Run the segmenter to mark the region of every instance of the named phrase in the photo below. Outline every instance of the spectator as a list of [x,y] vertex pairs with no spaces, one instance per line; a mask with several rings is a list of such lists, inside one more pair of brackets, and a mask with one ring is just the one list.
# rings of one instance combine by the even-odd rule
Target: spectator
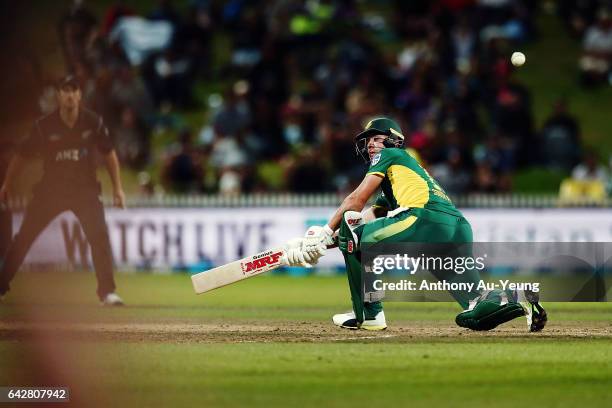
[[74,69],[74,75],[79,83],[82,90],[83,100],[88,104],[95,95],[96,87],[96,83],[95,79],[93,66],[86,62],[76,62]]
[[[241,97],[244,95],[245,90],[240,88],[245,85],[237,83],[232,87],[226,90],[222,106],[215,114],[213,118],[212,123],[217,132],[225,136],[237,136],[245,133],[250,126],[251,120],[251,115],[250,108],[246,100]],[[238,92],[243,92],[240,96]]]
[[454,56],[456,66],[461,66],[461,65],[469,62],[472,58],[478,45],[476,36],[467,20],[464,17],[460,22],[452,31],[451,37]]
[[477,173],[476,177],[477,183],[477,189],[481,191],[503,191],[508,192],[511,188],[511,177],[512,173],[515,168],[515,160],[514,156],[515,152],[513,144],[509,139],[500,137],[499,135],[493,135],[488,137],[484,144],[480,145],[475,149],[474,158],[477,165]]
[[589,182],[596,181],[600,182],[605,186],[608,182],[608,172],[605,166],[600,164],[596,153],[592,151],[588,151],[585,155],[583,161],[576,166],[572,171],[572,179],[579,181],[584,181]]
[[290,191],[298,193],[312,193],[330,191],[330,187],[328,182],[329,178],[329,174],[320,161],[317,160],[315,152],[313,148],[305,148],[300,152],[289,170],[287,181],[287,185]]
[[236,137],[231,136],[227,136],[217,133],[216,141],[213,144],[210,159],[210,164],[221,171],[225,168],[241,167],[248,164],[248,157],[246,152],[238,141]]
[[488,38],[497,37],[519,42],[525,40],[531,36],[533,31],[533,24],[531,18],[533,15],[533,2],[526,1],[506,0],[477,0],[477,21],[482,25],[481,34],[481,38]]
[[365,163],[357,159],[355,152],[354,140],[354,136],[341,121],[337,120],[333,122],[322,122],[318,131],[321,138],[321,150],[322,156],[327,159],[321,162],[330,167],[331,173],[334,177],[332,183],[335,190],[339,192],[349,190],[350,186],[361,181],[364,171]]
[[172,0],[158,0],[158,7],[149,14],[148,19],[152,21],[163,21],[167,22],[171,24],[175,30],[180,26],[181,22],[181,17],[178,12],[174,8]]
[[400,108],[406,116],[413,129],[420,128],[431,112],[433,99],[431,93],[426,91],[425,84],[425,78],[415,76],[399,94],[396,100],[396,106]]
[[185,24],[179,27],[174,37],[173,42],[181,46],[193,65],[193,71],[203,78],[209,77],[211,73],[211,68],[213,64],[212,41],[214,24],[209,8],[202,4],[198,4],[190,6]]
[[175,32],[175,28],[170,22],[162,20],[154,21],[148,20],[138,16],[125,16],[118,20],[113,29],[108,36],[109,43],[116,49],[120,48],[131,65],[140,66],[152,54],[161,52],[171,46],[173,37]]
[[183,130],[179,136],[179,150],[175,153],[171,154],[165,161],[162,171],[162,180],[165,190],[170,192],[183,194],[194,193],[201,193],[203,190],[203,170],[199,155],[192,143],[192,134],[187,130]]
[[124,107],[128,107],[132,109],[140,122],[150,124],[154,122],[155,116],[153,102],[148,91],[144,83],[133,68],[129,66],[124,66],[119,68],[110,90],[110,96],[113,103],[120,110]]
[[215,171],[215,179],[218,180],[218,188],[221,193],[227,195],[234,195],[240,193],[245,189],[243,185],[246,175],[245,170],[249,163],[249,156],[242,138],[238,135],[224,134],[215,129],[216,133],[210,154],[209,163]]
[[352,81],[352,71],[347,67],[340,64],[336,55],[333,55],[322,61],[315,71],[315,77],[321,86],[325,94],[326,98],[331,104],[333,110],[343,112],[346,110],[345,103],[345,98]]
[[395,31],[405,38],[424,38],[426,34],[431,26],[431,11],[433,3],[427,0],[415,0],[407,2],[400,0],[393,1],[393,23]]
[[[523,165],[532,163],[537,153],[537,149],[533,149],[533,120],[531,110],[530,96],[528,89],[516,81],[509,78],[509,74],[498,74],[497,83],[494,89],[494,100],[492,105],[493,111],[493,126],[500,136],[505,139],[505,149],[511,150],[518,164]],[[506,61],[503,65],[507,65]]]
[[239,195],[242,191],[242,177],[240,172],[233,168],[229,167],[223,169],[220,176],[219,181],[219,194],[227,196]]
[[583,52],[579,62],[581,73],[582,85],[589,86],[600,84],[607,79],[612,85],[612,78],[609,78],[612,59],[612,17],[607,9],[602,9],[598,11],[596,23],[589,27],[585,34],[583,42]]
[[97,34],[97,27],[98,20],[94,14],[84,5],[82,0],[73,0],[70,8],[63,13],[58,23],[58,30],[60,42],[64,56],[64,60],[67,66],[67,71],[73,72],[76,63],[87,61],[87,52],[94,40]]
[[127,2],[124,0],[119,0],[109,7],[106,11],[103,18],[101,25],[100,34],[105,37],[109,35],[113,29],[115,25],[122,17],[131,16],[136,14],[135,10],[125,4]]
[[557,0],[557,9],[558,13],[575,38],[582,38],[583,34],[595,17],[599,0],[584,0],[580,1],[570,0]]
[[603,203],[606,196],[606,189],[609,184],[609,176],[606,167],[598,163],[598,158],[595,152],[589,150],[585,155],[583,161],[573,169],[571,177],[562,181],[559,192],[561,203],[566,203],[570,204],[578,202],[583,203],[599,204]]
[[111,94],[114,80],[113,71],[109,66],[101,66],[98,70],[94,79],[94,84],[93,91],[89,91],[89,96],[85,103],[103,116],[112,130],[118,123],[120,111],[116,107],[113,101]]
[[538,162],[549,167],[569,171],[576,165],[580,156],[580,131],[578,122],[567,110],[567,104],[565,100],[559,99],[553,104],[553,112],[550,117],[546,120],[540,135],[539,147],[540,151],[540,157]]
[[483,163],[478,163],[476,167],[474,191],[482,193],[491,193],[498,192],[498,179],[492,170],[490,165],[486,162],[481,162]]
[[261,157],[265,159],[271,159],[278,158],[287,152],[287,144],[284,138],[281,116],[279,112],[272,102],[264,99],[255,104],[251,103],[253,114],[252,130],[256,139],[261,141]]
[[193,71],[194,67],[192,61],[185,55],[180,53],[178,49],[174,48],[169,48],[160,53],[152,54],[145,62],[143,68],[143,74],[149,90],[152,96],[156,107],[160,107],[163,105],[171,107],[185,108],[191,106],[193,101],[191,92],[193,81]]
[[145,171],[140,171],[137,176],[139,189],[138,190],[138,194],[140,198],[147,199],[151,198],[155,195],[156,191],[156,187],[149,173]]
[[463,161],[461,150],[453,149],[448,152],[446,161],[431,167],[431,171],[432,177],[436,179],[448,194],[464,194],[468,192],[471,185],[471,176]]
[[260,62],[262,55],[262,49],[266,35],[266,28],[265,21],[256,7],[251,7],[243,11],[240,15],[238,23],[231,26],[230,32],[233,44],[232,48],[231,61],[232,66],[238,73],[242,74],[244,70],[248,70]]
[[133,169],[141,169],[148,163],[150,156],[150,142],[147,129],[139,120],[135,111],[130,107],[125,107],[122,111],[119,124],[114,132],[116,149],[121,162]]

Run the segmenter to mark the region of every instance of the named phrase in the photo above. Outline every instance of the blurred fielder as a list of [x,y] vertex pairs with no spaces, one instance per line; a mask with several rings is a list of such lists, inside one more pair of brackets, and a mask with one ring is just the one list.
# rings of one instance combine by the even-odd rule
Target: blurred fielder
[[90,244],[98,284],[97,293],[103,305],[122,305],[123,301],[115,292],[112,253],[102,204],[99,197],[101,193],[100,185],[96,178],[95,151],[102,153],[113,185],[114,204],[124,209],[125,199],[121,184],[119,164],[108,130],[104,125],[102,118],[93,112],[81,107],[81,93],[79,85],[73,76],[67,76],[58,83],[56,93],[59,109],[37,120],[30,134],[19,147],[9,166],[4,183],[0,190],[0,201],[4,201],[13,193],[13,183],[26,158],[39,157],[43,159],[44,173],[41,181],[35,186],[32,199],[25,211],[21,227],[7,251],[0,269],[0,298],[9,291],[9,284],[23,261],[32,243],[49,222],[64,211],[72,211],[79,220]]
[[[344,256],[353,308],[352,312],[333,315],[333,323],[341,327],[351,329],[384,330],[387,326],[382,303],[373,293],[365,293],[362,272],[360,245],[380,243],[447,243],[458,244],[471,243],[473,239],[471,225],[455,207],[444,191],[420,164],[403,149],[404,137],[398,124],[389,118],[380,117],[370,121],[355,139],[357,151],[370,166],[363,181],[343,202],[324,227],[311,227],[304,238],[294,239],[288,243],[287,260],[290,265],[302,265],[316,263],[325,252],[325,248],[334,245],[336,230],[339,247]],[[541,331],[547,320],[546,313],[534,293],[496,290],[483,292],[458,290],[449,292],[464,310],[456,316],[456,323],[460,326],[475,330],[489,330],[520,316],[527,316],[530,331]],[[457,283],[473,283],[473,288],[477,287],[480,278],[477,270],[473,269],[460,274],[450,271],[432,271],[437,279]],[[362,213],[367,201],[380,189],[382,190],[374,205]]]

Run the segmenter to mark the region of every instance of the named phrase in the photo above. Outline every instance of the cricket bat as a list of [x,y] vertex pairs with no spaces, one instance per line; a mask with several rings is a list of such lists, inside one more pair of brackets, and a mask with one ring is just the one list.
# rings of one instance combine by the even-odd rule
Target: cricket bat
[[284,257],[285,251],[282,247],[267,250],[262,252],[225,265],[214,268],[191,276],[192,281],[195,292],[199,294],[243,280],[277,268],[283,266],[287,265]]

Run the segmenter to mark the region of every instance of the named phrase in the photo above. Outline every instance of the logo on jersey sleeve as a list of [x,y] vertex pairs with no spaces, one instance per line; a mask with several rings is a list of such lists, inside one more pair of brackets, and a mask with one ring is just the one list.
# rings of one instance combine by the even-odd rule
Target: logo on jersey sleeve
[[371,160],[371,166],[373,166],[377,164],[380,161],[381,157],[381,153],[378,153],[374,155]]

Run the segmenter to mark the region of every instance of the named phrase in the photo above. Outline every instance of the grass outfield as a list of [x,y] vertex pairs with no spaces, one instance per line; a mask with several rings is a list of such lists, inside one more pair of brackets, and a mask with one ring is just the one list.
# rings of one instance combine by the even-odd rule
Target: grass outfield
[[119,292],[129,305],[123,308],[106,309],[96,305],[94,277],[89,273],[23,273],[16,278],[13,290],[0,307],[0,385],[69,385],[74,406],[264,406],[292,404],[298,406],[350,406],[379,404],[421,406],[573,406],[605,407],[612,405],[612,304],[547,304],[552,321],[543,333],[527,334],[524,318],[487,333],[475,333],[456,328],[453,322],[458,306],[447,303],[388,303],[386,309],[390,328],[385,332],[345,331],[331,326],[330,314],[349,309],[344,277],[322,278],[260,277],[201,296],[194,296],[187,275],[118,275]]

